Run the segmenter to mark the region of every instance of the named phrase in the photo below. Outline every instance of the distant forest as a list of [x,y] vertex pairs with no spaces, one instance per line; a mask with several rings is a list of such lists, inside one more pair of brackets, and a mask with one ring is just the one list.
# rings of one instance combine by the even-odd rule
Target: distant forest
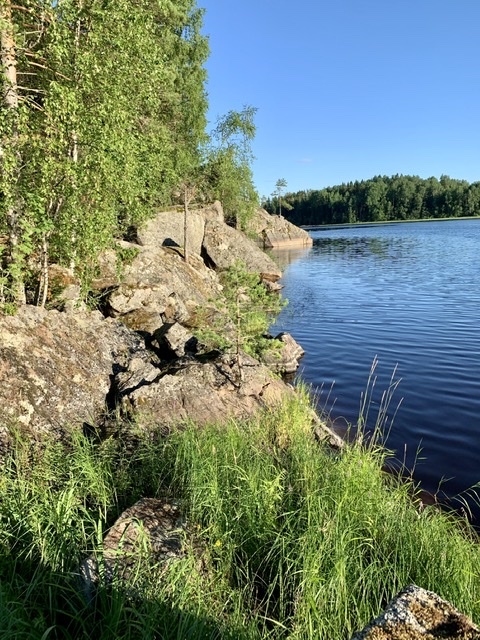
[[316,225],[382,221],[471,216],[480,215],[480,182],[470,183],[444,175],[439,178],[432,177],[425,179],[415,176],[396,175],[391,177],[383,176],[376,176],[368,180],[351,182],[318,190],[306,190],[281,196],[275,195],[265,201],[262,205],[271,213],[279,213],[292,222],[299,225]]

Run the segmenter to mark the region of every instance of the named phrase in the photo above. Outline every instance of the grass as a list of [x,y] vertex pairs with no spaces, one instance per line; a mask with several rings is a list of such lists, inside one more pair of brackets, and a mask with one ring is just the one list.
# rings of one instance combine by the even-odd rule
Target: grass
[[[67,447],[50,441],[33,450],[19,439],[0,476],[0,638],[84,638],[228,638],[246,640],[269,638],[346,640],[381,611],[393,595],[411,582],[436,592],[478,622],[480,618],[480,549],[476,536],[464,522],[431,507],[418,512],[411,499],[415,487],[381,471],[389,454],[370,440],[368,447],[354,442],[339,455],[317,443],[311,433],[308,401],[303,394],[249,421],[231,421],[199,430],[193,424],[165,439],[144,438],[132,452],[130,445],[114,439],[99,445],[77,435]],[[100,585],[95,601],[86,602],[78,585],[78,562],[94,550],[101,552],[101,536],[123,510],[142,496],[175,498],[180,504],[187,521],[184,557],[166,566],[141,565],[129,584]]]

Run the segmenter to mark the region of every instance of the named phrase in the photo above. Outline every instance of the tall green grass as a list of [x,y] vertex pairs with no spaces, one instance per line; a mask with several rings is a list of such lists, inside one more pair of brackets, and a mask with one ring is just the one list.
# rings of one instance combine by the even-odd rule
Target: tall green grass
[[[411,499],[415,487],[381,471],[389,453],[371,442],[367,449],[359,442],[349,445],[339,454],[318,443],[311,434],[311,410],[302,392],[275,410],[267,410],[255,419],[199,428],[192,424],[165,439],[145,437],[132,452],[131,445],[114,439],[99,445],[77,436],[67,447],[50,441],[33,450],[20,440],[0,475],[0,638],[232,638],[347,639],[378,613],[398,590],[412,582],[438,593],[478,622],[480,618],[480,552],[476,536],[464,522],[434,508],[418,511]],[[151,566],[143,559],[130,584],[100,585],[95,600],[86,601],[78,584],[78,562],[94,550],[101,554],[101,536],[123,509],[142,496],[157,496],[178,500],[186,519],[184,557],[165,566]]]

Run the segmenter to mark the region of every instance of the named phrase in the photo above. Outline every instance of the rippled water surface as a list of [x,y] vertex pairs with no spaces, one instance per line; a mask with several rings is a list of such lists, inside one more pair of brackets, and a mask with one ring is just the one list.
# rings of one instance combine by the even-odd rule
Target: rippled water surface
[[374,358],[378,360],[370,423],[374,422],[376,409],[395,369],[400,382],[388,412],[391,417],[400,401],[387,444],[411,467],[416,459],[415,476],[427,490],[435,492],[443,478],[450,479],[441,486],[450,495],[456,495],[480,480],[480,220],[456,221],[426,222],[311,231],[314,247],[301,253],[284,271],[284,295],[290,301],[275,325],[275,330],[289,331],[305,348],[306,354],[302,362],[302,377],[315,387],[323,387],[320,403],[326,400],[329,389],[333,386],[328,403],[332,417],[342,416],[354,424],[358,416],[360,399]]

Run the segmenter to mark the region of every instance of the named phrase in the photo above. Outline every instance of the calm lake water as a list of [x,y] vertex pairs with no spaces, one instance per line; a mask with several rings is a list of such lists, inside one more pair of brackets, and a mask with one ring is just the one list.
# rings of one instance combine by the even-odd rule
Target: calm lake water
[[375,422],[382,395],[389,387],[392,373],[398,382],[388,413],[391,426],[387,444],[410,469],[414,466],[414,476],[427,491],[436,492],[439,487],[450,497],[463,492],[480,480],[480,220],[406,223],[358,228],[312,230],[313,248],[297,253],[283,272],[284,296],[290,301],[272,330],[290,332],[307,351],[301,366],[301,377],[318,390],[319,406],[325,404],[332,417],[356,423],[362,394],[365,390],[372,363],[377,358],[376,379],[368,422],[371,427]]

